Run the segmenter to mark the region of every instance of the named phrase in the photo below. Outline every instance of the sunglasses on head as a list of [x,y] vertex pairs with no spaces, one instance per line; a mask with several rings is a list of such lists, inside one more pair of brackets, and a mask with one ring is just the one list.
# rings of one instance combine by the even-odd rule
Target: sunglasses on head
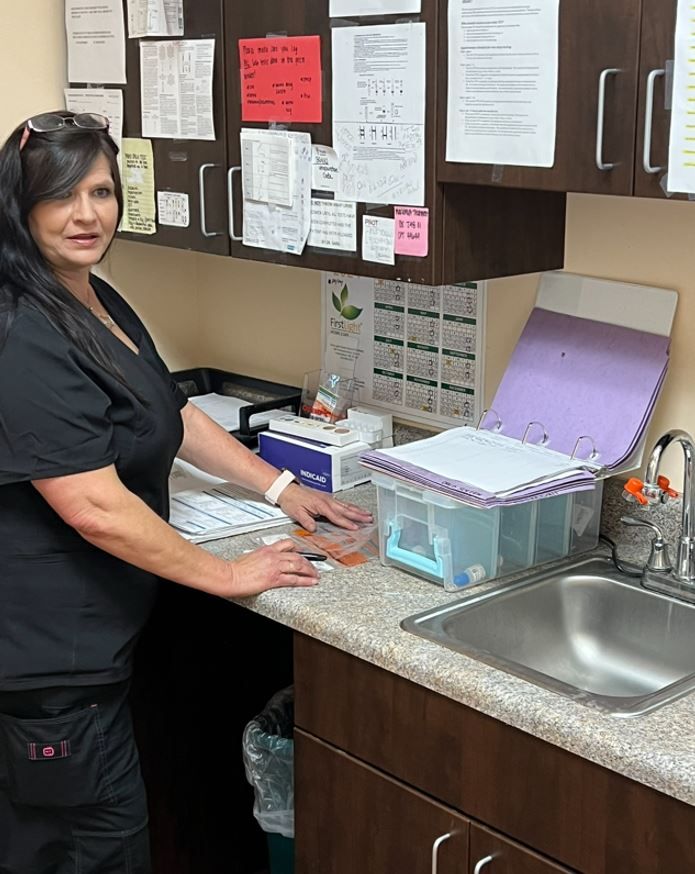
[[20,143],[19,150],[23,149],[32,131],[38,133],[50,133],[66,128],[74,128],[79,130],[100,131],[109,131],[109,119],[101,114],[85,112],[66,117],[55,113],[45,113],[31,117],[27,121]]

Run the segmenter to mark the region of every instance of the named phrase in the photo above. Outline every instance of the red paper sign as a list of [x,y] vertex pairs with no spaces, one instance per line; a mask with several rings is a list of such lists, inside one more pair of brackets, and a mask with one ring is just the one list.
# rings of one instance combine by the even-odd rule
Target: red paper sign
[[239,49],[241,76],[242,120],[261,122],[322,122],[322,90],[320,36],[303,36],[301,37],[250,39],[239,40]]
[[396,254],[402,254],[420,257],[426,257],[428,253],[428,235],[429,213],[428,208],[403,207],[394,207],[394,215],[396,222],[394,250]]

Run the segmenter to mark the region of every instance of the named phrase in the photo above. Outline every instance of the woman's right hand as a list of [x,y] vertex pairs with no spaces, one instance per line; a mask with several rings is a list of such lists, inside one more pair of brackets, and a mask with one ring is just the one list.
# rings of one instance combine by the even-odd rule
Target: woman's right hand
[[298,553],[294,542],[288,539],[280,541],[245,554],[231,562],[232,580],[228,597],[245,597],[258,594],[269,589],[283,587],[305,587],[315,585],[318,581],[318,572],[312,563]]

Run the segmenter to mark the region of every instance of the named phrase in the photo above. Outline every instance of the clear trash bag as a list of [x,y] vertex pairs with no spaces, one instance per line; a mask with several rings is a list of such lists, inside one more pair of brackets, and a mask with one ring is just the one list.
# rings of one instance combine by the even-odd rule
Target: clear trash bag
[[277,833],[289,838],[294,837],[294,776],[293,709],[294,701],[292,686],[276,693],[266,705],[262,712],[247,724],[244,730],[242,744],[244,766],[247,780],[255,789],[254,815],[263,830],[268,833]]

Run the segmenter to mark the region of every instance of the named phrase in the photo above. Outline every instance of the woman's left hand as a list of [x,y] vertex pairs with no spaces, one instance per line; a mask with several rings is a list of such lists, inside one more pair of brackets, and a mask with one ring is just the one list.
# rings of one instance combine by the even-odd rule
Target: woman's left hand
[[304,487],[296,483],[292,483],[283,490],[278,503],[283,512],[294,519],[308,531],[313,532],[316,528],[315,518],[320,516],[326,518],[337,526],[352,530],[357,529],[360,524],[367,524],[373,521],[372,514],[355,505],[339,501],[330,495],[312,488]]

